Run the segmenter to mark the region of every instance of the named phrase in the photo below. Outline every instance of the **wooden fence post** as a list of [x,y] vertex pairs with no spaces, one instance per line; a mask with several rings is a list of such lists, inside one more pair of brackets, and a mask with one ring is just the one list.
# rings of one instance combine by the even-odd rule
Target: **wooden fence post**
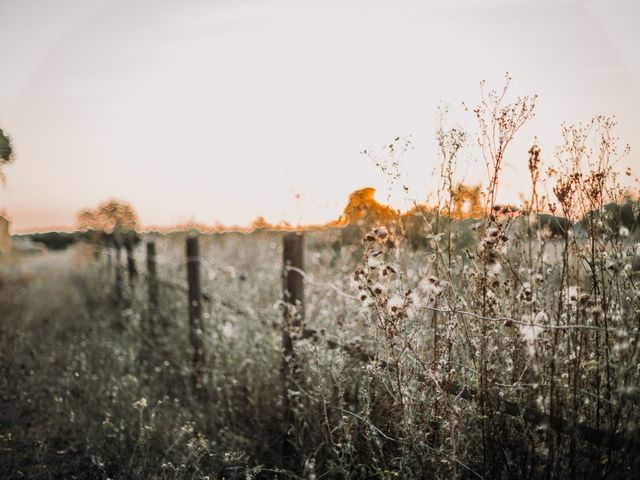
[[283,262],[284,266],[283,279],[283,298],[285,303],[295,308],[289,309],[292,326],[300,326],[304,316],[304,285],[303,281],[304,259],[304,238],[302,233],[293,232],[295,233],[289,233],[284,236],[283,251]]
[[186,242],[187,272],[188,287],[189,317],[189,337],[191,345],[193,349],[193,374],[192,381],[194,390],[198,396],[202,391],[203,385],[205,380],[204,376],[205,360],[206,362],[205,347],[202,338],[204,334],[204,329],[202,319],[202,299],[198,236],[188,236]]
[[292,331],[300,328],[304,315],[304,285],[302,272],[304,268],[304,236],[300,233],[287,233],[283,239],[283,293],[284,309],[282,334],[285,359],[285,363],[293,359],[294,353]]
[[127,259],[127,269],[129,282],[132,288],[138,273],[134,256],[133,252],[134,246],[134,240],[131,238],[127,238],[124,243]]
[[123,297],[123,275],[121,261],[121,246],[116,244],[115,267],[115,300],[117,304],[121,304]]
[[298,374],[295,358],[294,345],[294,340],[300,332],[304,315],[304,286],[302,272],[304,268],[304,238],[302,233],[287,233],[283,238],[283,297],[284,305],[282,331],[283,353],[283,363],[282,368],[284,392],[284,421],[288,428],[282,447],[282,453],[284,462],[294,464],[295,444],[292,435],[295,421],[293,401],[289,394],[295,386],[296,378]]
[[156,251],[156,246],[155,241],[148,241],[146,244],[146,261],[148,281],[148,294],[150,306],[155,310],[158,305],[158,281],[157,274]]

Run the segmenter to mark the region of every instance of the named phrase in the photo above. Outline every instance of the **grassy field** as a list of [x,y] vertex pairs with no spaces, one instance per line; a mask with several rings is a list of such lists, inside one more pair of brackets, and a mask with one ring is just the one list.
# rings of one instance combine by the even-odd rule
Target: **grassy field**
[[[439,129],[436,136],[442,153],[439,188],[433,205],[417,206],[405,215],[372,201],[373,189],[361,189],[340,220],[328,228],[304,232],[304,274],[283,265],[283,233],[263,228],[250,233],[199,234],[200,254],[185,259],[185,232],[144,237],[155,241],[160,295],[154,306],[145,271],[144,243],[132,250],[136,222],[132,206],[107,203],[109,216],[121,207],[129,220],[126,232],[121,221],[85,211],[81,217],[92,225],[111,225],[110,230],[87,227],[75,245],[60,253],[14,260],[0,269],[0,478],[204,479],[299,478],[311,479],[536,478],[634,478],[640,466],[640,383],[639,206],[637,196],[621,187],[614,164],[629,151],[618,152],[613,120],[598,116],[587,126],[562,125],[564,144],[557,148],[555,163],[543,173],[538,146],[529,149],[530,196],[518,207],[496,203],[504,150],[519,127],[531,116],[536,97],[523,97],[506,106],[494,91],[472,112],[479,118],[479,140],[489,176],[486,190],[454,183],[455,157],[467,137],[460,129]],[[187,301],[187,263],[200,266],[205,303]],[[304,303],[289,304],[282,279],[303,275]],[[390,145],[391,164],[374,159],[391,184],[398,179],[397,140]],[[125,278],[124,248],[137,263],[139,275]]]
[[[163,285],[158,309],[150,309],[144,275],[126,288],[123,303],[114,303],[114,265],[103,256],[95,263],[82,244],[58,254],[33,259],[3,281],[0,350],[0,469],[3,478],[517,478],[630,478],[637,466],[638,376],[638,295],[630,267],[634,259],[635,233],[596,245],[606,266],[596,276],[598,294],[582,259],[593,247],[587,240],[545,238],[544,232],[532,234],[518,218],[505,218],[485,230],[471,251],[451,243],[452,267],[446,269],[448,253],[429,247],[414,251],[408,243],[385,229],[373,230],[360,243],[343,243],[345,233],[337,230],[306,234],[305,321],[294,329],[295,369],[283,370],[281,327],[282,233],[215,234],[200,237],[203,289],[212,299],[205,306],[206,381],[203,392],[193,392],[186,295],[178,289]],[[159,278],[185,286],[184,235],[175,234],[157,239]],[[136,253],[141,271],[143,246]],[[544,255],[539,243],[548,243]]]

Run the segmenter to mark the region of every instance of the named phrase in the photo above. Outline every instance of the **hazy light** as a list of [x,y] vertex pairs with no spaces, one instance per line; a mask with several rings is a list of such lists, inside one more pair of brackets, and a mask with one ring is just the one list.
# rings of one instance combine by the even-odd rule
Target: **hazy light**
[[[0,205],[11,214],[16,228],[27,229],[45,225],[72,225],[77,211],[114,196],[132,202],[144,224],[169,224],[191,220],[206,223],[246,224],[261,215],[270,221],[317,223],[338,217],[352,191],[369,185],[378,188],[378,200],[385,200],[385,180],[360,151],[381,146],[400,135],[412,135],[414,149],[403,157],[403,183],[409,187],[409,196],[422,202],[436,185],[431,175],[438,156],[433,139],[435,111],[440,101],[451,103],[451,120],[473,128],[473,118],[460,107],[462,99],[472,105],[478,98],[478,82],[482,79],[499,88],[506,70],[513,74],[513,94],[539,93],[538,114],[513,143],[506,163],[503,199],[517,202],[519,191],[526,190],[526,150],[537,135],[547,161],[559,139],[559,122],[586,120],[597,113],[615,114],[620,124],[617,134],[632,145],[640,128],[640,63],[638,57],[640,9],[635,1],[433,1],[284,1],[98,1],[72,0],[64,2],[4,0],[0,6],[0,41],[4,47],[0,94],[0,125],[15,138],[16,164],[7,170],[8,185],[0,194]],[[485,180],[484,166],[470,147],[458,172],[461,179],[473,184]],[[408,206],[399,188],[391,196],[395,207]],[[620,168],[636,164],[634,152]]]

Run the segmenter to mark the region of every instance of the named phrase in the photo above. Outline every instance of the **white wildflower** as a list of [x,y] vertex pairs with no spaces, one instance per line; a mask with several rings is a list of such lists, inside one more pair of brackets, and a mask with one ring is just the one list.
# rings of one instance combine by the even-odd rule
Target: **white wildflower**
[[404,299],[399,295],[395,294],[389,299],[388,304],[390,308],[402,308],[404,305]]
[[440,282],[437,278],[433,276],[428,276],[430,277],[425,278],[421,281],[419,285],[419,289],[428,294],[434,295],[438,295],[442,290]]
[[570,304],[575,304],[577,301],[579,297],[579,290],[578,286],[569,286],[566,291],[566,302]]
[[235,329],[232,323],[227,321],[222,327],[222,332],[225,337],[229,338],[234,336],[235,334]]
[[382,259],[380,255],[373,254],[368,257],[367,262],[367,266],[370,268],[374,269],[381,265],[382,261]]

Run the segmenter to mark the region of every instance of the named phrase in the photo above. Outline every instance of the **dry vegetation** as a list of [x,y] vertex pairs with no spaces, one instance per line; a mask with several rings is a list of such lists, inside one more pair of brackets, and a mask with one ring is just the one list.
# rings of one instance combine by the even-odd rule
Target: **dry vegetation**
[[[282,233],[263,231],[247,234],[222,233],[200,237],[203,289],[211,296],[204,309],[203,331],[198,333],[207,352],[202,389],[194,391],[185,293],[161,284],[159,307],[151,308],[143,275],[126,287],[122,303],[114,303],[114,261],[105,254],[79,271],[55,270],[1,284],[2,320],[0,335],[0,470],[3,478],[310,478],[632,478],[638,467],[640,297],[637,290],[638,202],[627,198],[618,183],[615,163],[621,157],[612,120],[599,116],[585,126],[562,126],[564,142],[544,170],[538,146],[530,149],[531,195],[523,208],[495,204],[504,152],[515,133],[533,114],[535,97],[506,102],[505,94],[493,92],[473,111],[477,117],[490,186],[479,219],[458,219],[454,178],[456,156],[467,140],[465,132],[442,125],[436,135],[443,159],[436,209],[416,209],[412,227],[426,241],[416,244],[404,223],[306,233],[305,320],[291,326],[292,349],[283,364],[281,289]],[[184,235],[174,234],[157,239],[159,277],[176,283],[185,280]],[[553,194],[546,198],[538,194],[544,181]],[[143,263],[142,246],[133,251]],[[354,243],[345,240],[356,234],[362,239]],[[554,221],[544,211],[566,219]]]

